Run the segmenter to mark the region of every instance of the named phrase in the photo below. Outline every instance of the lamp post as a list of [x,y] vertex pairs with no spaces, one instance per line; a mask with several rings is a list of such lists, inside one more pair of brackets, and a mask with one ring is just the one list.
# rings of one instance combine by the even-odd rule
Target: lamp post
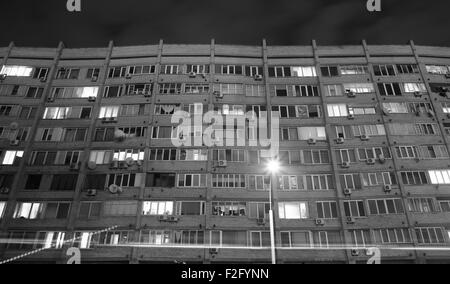
[[276,160],[272,160],[268,163],[267,168],[271,174],[270,178],[270,182],[269,203],[269,218],[270,230],[271,248],[271,252],[272,264],[276,264],[276,258],[275,237],[275,230],[273,208],[273,193],[274,179],[273,177],[278,173],[280,166],[279,162]]

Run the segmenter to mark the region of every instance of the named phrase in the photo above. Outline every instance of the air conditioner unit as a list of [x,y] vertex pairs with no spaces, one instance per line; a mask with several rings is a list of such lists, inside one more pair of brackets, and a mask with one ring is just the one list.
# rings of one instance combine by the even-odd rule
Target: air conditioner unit
[[119,167],[119,162],[117,161],[112,161],[110,164],[109,168],[112,169],[118,169]]
[[198,75],[194,72],[189,72],[188,74],[190,78],[194,78]]
[[414,96],[417,97],[422,97],[422,93],[418,91],[416,91],[415,93],[414,91]]
[[359,256],[360,254],[359,250],[357,249],[351,249],[351,255],[355,257]]
[[110,117],[109,120],[109,122],[114,123],[118,122],[117,121],[117,117]]
[[133,76],[129,73],[128,72],[125,76],[126,79],[131,79],[132,77]]
[[345,92],[348,97],[352,98],[356,97],[356,95],[353,91],[349,90],[346,90]]
[[89,102],[95,102],[96,101],[96,97],[94,96],[90,96],[88,99]]
[[430,110],[428,110],[427,113],[429,117],[434,117],[435,115],[434,111]]
[[355,222],[355,218],[353,217],[347,217],[346,220],[347,224],[354,224]]
[[98,80],[98,76],[94,76],[92,77],[91,78],[92,83],[93,82],[97,82]]
[[220,160],[217,162],[217,166],[220,167],[227,167],[227,161],[225,160]]
[[350,162],[343,162],[342,164],[342,168],[350,168]]
[[47,100],[47,102],[54,102],[55,99],[52,97],[48,97]]
[[158,215],[158,219],[160,222],[164,222],[168,220],[169,216],[167,215],[160,215],[159,217]]
[[386,159],[384,155],[379,155],[378,158],[379,162],[382,164],[386,162]]
[[219,91],[214,91],[213,94],[216,98],[220,98],[220,99],[224,97],[224,95]]
[[4,81],[7,77],[7,75],[5,74],[0,74],[0,81]]
[[79,163],[71,163],[69,167],[71,169],[69,170],[76,171],[80,169],[80,167]]
[[344,195],[349,196],[352,194],[352,189],[347,188],[345,189],[344,189],[343,193],[344,191]]
[[86,195],[92,197],[97,195],[97,190],[95,189],[89,189],[88,188],[87,193]]
[[149,90],[148,92],[144,92],[143,96],[144,94],[144,97],[151,97],[152,95],[152,94]]
[[317,219],[316,218],[315,223],[317,226],[321,226],[325,225],[325,220],[323,219]]
[[169,216],[167,220],[167,222],[178,222],[179,220],[179,218],[174,216]]
[[0,189],[0,194],[9,194],[10,190],[11,189],[7,187],[3,187],[1,188]]
[[210,248],[209,251],[210,254],[214,255],[219,253],[219,249],[217,248]]
[[450,73],[446,73],[445,76],[445,78],[450,79]]
[[308,139],[307,143],[308,141],[308,144],[313,145],[317,143],[318,142],[314,139]]
[[123,161],[120,161],[118,165],[119,170],[120,169],[124,169],[128,168],[128,166],[127,162]]
[[362,141],[367,141],[371,138],[367,135],[362,135],[361,138]]
[[40,77],[40,82],[44,83],[45,82],[47,81],[47,77],[42,77],[41,79]]
[[345,140],[345,139],[341,137],[341,138],[336,139],[336,143],[339,144],[344,144]]
[[143,162],[141,160],[137,160],[139,161],[136,161],[136,165],[139,167],[142,167],[143,166]]
[[416,116],[421,116],[421,111],[419,110],[418,109],[415,113]]
[[367,159],[367,164],[370,165],[374,165],[376,161],[376,160],[372,158],[368,158],[370,159]]
[[260,225],[265,225],[266,223],[265,219],[263,218],[258,218],[257,220],[257,224]]
[[388,193],[392,191],[392,186],[390,185],[384,185],[384,192]]
[[353,114],[349,114],[348,117],[348,119],[352,119],[350,120],[355,119],[355,115]]
[[18,146],[20,144],[20,140],[16,139],[12,139],[11,141],[10,139],[10,146]]
[[258,74],[259,75],[255,75],[254,78],[256,81],[262,81],[263,80],[263,76]]

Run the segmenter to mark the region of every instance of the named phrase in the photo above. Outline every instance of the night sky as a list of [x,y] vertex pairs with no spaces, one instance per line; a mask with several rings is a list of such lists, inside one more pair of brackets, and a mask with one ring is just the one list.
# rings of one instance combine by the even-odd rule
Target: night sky
[[416,44],[450,46],[450,0],[382,0],[383,12],[371,13],[366,10],[366,0],[82,0],[82,13],[69,13],[66,9],[66,0],[3,0],[0,5],[2,28],[0,35],[0,46],[7,46],[11,40],[19,46],[41,46],[54,47],[61,40],[69,47],[87,47],[106,46],[109,40],[114,40],[116,45],[156,44],[161,37],[167,43],[209,43],[211,38],[215,38],[217,43],[228,44],[243,44],[247,45],[260,44],[262,38],[266,38],[269,45],[295,45],[310,44],[311,39],[316,39],[319,44],[356,44],[365,39],[371,44],[406,44],[411,38]]

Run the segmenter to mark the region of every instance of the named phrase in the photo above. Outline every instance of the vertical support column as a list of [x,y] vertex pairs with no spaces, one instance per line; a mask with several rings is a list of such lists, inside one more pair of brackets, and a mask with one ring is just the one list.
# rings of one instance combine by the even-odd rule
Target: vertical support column
[[[411,215],[407,208],[408,208],[406,192],[403,182],[401,178],[399,163],[397,156],[394,154],[396,153],[393,139],[387,127],[388,123],[383,115],[381,113],[381,120],[386,130],[386,138],[389,149],[391,153],[395,172],[399,187],[400,197],[402,199],[402,203],[405,209],[405,213],[407,224],[404,224],[408,227],[414,241],[413,247],[417,247],[417,241],[414,235],[414,227],[411,221]],[[365,40],[362,40],[362,46],[364,50],[370,77],[371,81],[375,83],[375,76],[370,54],[368,46]],[[375,85],[375,93],[377,102],[381,110],[382,104],[385,99],[386,98],[382,98],[381,94],[378,88]],[[417,253],[418,252],[414,251],[415,255],[417,259]]]
[[[37,128],[44,112],[46,99],[50,92],[53,79],[55,76],[56,71],[59,61],[61,55],[64,48],[64,43],[60,42],[56,50],[55,56],[51,67],[48,75],[48,79],[45,85],[42,97],[41,97],[31,129],[28,140],[24,142],[24,154],[21,160],[13,182],[11,187],[11,191],[8,197],[8,200],[4,215],[4,217],[1,221],[1,227],[6,235],[10,224],[13,219],[14,210],[16,205],[16,197],[19,190],[18,186],[20,181],[23,179],[26,165],[29,159],[34,141],[34,138],[36,134]],[[13,43],[11,43],[8,55],[10,54],[13,47]]]
[[[5,66],[7,62],[14,47],[14,42],[10,42],[6,55],[2,58],[2,63],[1,61],[0,69],[4,64]],[[0,83],[1,85],[1,81]]]
[[[150,100],[145,100],[150,103],[148,118],[148,120],[144,122],[147,128],[145,139],[145,157],[149,157],[151,144],[151,139],[152,127],[154,119],[154,114],[155,106],[157,102],[157,97],[159,94],[159,78],[162,62],[164,42],[161,38],[158,44],[157,59],[155,69],[155,73],[153,83],[153,94]],[[140,187],[138,197],[138,205],[135,231],[134,238],[133,238],[135,242],[139,242],[140,234],[141,229],[146,228],[147,224],[143,224],[143,218],[142,214],[143,208],[143,203],[146,199],[145,193],[146,191],[146,176],[143,182]],[[141,258],[141,249],[138,247],[132,247],[130,261],[131,264],[138,264]],[[142,172],[144,175],[151,170],[148,159],[143,162]]]
[[347,230],[349,229],[346,222],[346,218],[345,213],[342,202],[346,200],[340,183],[339,172],[337,165],[337,161],[334,144],[331,138],[332,129],[331,128],[331,122],[327,115],[327,100],[325,96],[325,88],[322,79],[322,75],[320,71],[320,59],[318,53],[318,47],[316,41],[312,39],[312,48],[315,65],[318,81],[320,91],[320,95],[322,106],[323,118],[326,131],[327,135],[327,142],[329,147],[330,155],[330,161],[332,166],[333,172],[333,177],[335,181],[336,187],[336,193],[335,198],[337,205],[341,218],[339,219],[341,226],[341,238],[343,242],[342,248],[345,249],[346,256],[346,262],[353,262],[349,249],[344,248],[349,245],[350,245],[350,241],[348,237]]

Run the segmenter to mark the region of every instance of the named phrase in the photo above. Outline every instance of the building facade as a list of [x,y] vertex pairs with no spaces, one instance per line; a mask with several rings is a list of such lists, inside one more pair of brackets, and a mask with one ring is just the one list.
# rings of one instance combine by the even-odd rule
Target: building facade
[[[74,246],[81,249],[82,263],[271,263],[268,214],[271,203],[275,213],[276,258],[278,263],[364,263],[368,260],[367,248],[380,247],[382,263],[430,263],[450,261],[450,253],[445,250],[450,241],[450,159],[449,155],[450,113],[450,48],[409,45],[380,45],[318,46],[314,40],[310,46],[268,46],[264,40],[260,46],[208,45],[174,45],[161,42],[157,45],[95,48],[65,48],[62,43],[56,48],[27,48],[11,45],[0,49],[0,227],[2,238],[0,259],[4,260],[38,249],[43,250],[15,262],[66,263],[66,250]],[[215,145],[174,147],[171,138],[179,136],[171,117],[178,109],[193,114],[203,114],[209,111],[239,117],[252,110],[257,118],[269,110],[279,113],[279,148],[280,171],[273,175],[267,172],[261,147]],[[248,125],[225,131],[248,141],[256,138],[260,129]],[[206,125],[191,128],[186,138],[202,137]],[[272,187],[273,203],[268,200]]]

